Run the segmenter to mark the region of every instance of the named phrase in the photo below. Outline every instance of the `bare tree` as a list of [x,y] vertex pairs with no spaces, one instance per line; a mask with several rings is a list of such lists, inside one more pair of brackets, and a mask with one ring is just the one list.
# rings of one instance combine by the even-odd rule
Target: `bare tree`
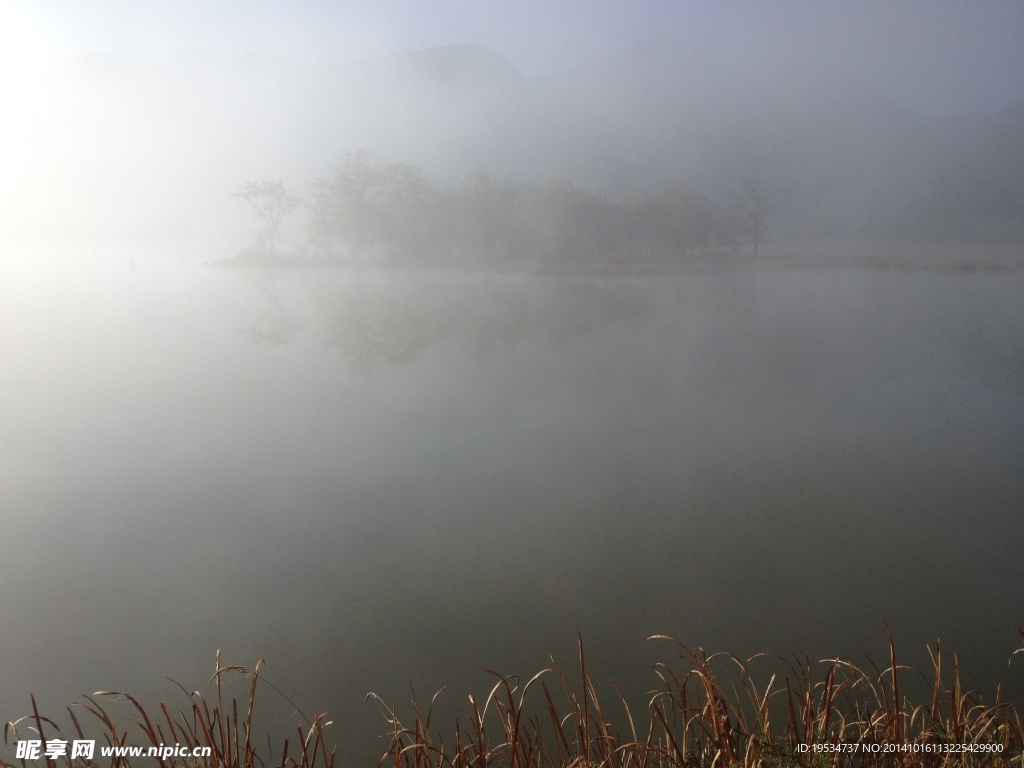
[[275,254],[278,231],[284,218],[302,204],[301,199],[290,194],[281,180],[258,182],[250,181],[245,183],[241,191],[232,194],[232,196],[243,199],[253,208],[265,226],[257,237],[256,254],[273,257]]
[[763,180],[755,179],[747,182],[741,191],[732,195],[732,212],[742,233],[750,237],[754,258],[757,257],[760,244],[767,229],[767,222],[770,209],[771,196]]

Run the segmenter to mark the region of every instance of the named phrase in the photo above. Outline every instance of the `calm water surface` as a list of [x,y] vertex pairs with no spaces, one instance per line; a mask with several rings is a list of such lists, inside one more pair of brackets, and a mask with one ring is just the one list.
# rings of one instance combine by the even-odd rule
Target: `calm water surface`
[[192,688],[205,683],[219,647],[227,664],[268,660],[267,675],[306,710],[331,711],[347,755],[369,763],[382,747],[384,720],[362,697],[371,689],[398,704],[448,685],[453,703],[490,685],[482,668],[532,675],[554,654],[571,666],[577,632],[583,632],[592,668],[637,695],[655,684],[648,665],[672,653],[644,638],[662,632],[711,650],[795,652],[813,657],[881,653],[887,619],[908,659],[922,661],[924,644],[941,635],[973,685],[1024,690],[1021,665],[1007,668],[1024,602],[1024,274],[757,270],[609,278],[326,270],[244,271],[140,259],[4,268],[0,282],[0,502],[4,528],[0,720],[26,713],[31,691],[50,712],[95,689],[118,689],[175,699],[167,675]]

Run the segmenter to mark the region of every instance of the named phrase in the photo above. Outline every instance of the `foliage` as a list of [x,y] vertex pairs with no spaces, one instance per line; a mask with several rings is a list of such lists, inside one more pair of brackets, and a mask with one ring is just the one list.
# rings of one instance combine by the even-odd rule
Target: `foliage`
[[433,196],[438,192],[419,169],[407,164],[395,163],[379,167],[370,165],[364,152],[343,157],[330,178],[317,180],[313,186],[313,217],[310,227],[312,239],[322,247],[334,240],[344,244],[351,256],[393,255],[428,245],[433,225],[431,205]]
[[[672,183],[653,193],[632,193],[617,202],[564,182],[535,184],[498,180],[480,172],[472,175],[459,191],[444,190],[431,183],[419,169],[405,164],[372,165],[364,152],[343,157],[330,177],[317,180],[313,186],[313,217],[309,233],[318,253],[355,259],[402,260],[455,259],[461,261],[521,260],[622,263],[677,260],[737,250],[741,223],[746,227],[751,216],[722,208],[684,183]],[[755,252],[764,230],[767,208],[761,207],[756,218]]]

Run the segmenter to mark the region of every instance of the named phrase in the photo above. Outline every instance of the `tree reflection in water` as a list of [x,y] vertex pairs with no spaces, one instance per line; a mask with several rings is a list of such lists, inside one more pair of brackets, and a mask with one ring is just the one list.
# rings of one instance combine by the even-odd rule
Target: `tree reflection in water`
[[249,337],[255,344],[265,346],[285,346],[303,329],[303,323],[286,308],[279,295],[276,276],[271,272],[262,272],[249,276],[249,281],[255,286],[259,294],[262,306],[259,316],[247,327],[238,331]]
[[[406,272],[396,271],[327,271],[299,278],[304,287],[292,300],[299,314],[308,311],[315,336],[324,347],[337,351],[349,365],[364,372],[376,363],[410,363],[449,340],[458,343],[470,359],[481,360],[493,352],[522,343],[563,344],[595,333],[612,323],[637,328],[649,322],[654,313],[654,299],[648,286],[629,278],[601,279],[561,276],[535,277],[517,274],[445,272]],[[260,345],[287,345],[306,325],[283,303],[278,284],[293,277],[265,272],[252,281],[261,295],[261,314],[243,332]]]

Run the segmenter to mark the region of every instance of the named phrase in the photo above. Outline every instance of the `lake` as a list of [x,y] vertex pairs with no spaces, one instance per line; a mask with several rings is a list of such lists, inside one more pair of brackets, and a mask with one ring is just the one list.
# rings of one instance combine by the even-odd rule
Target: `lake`
[[[453,708],[491,686],[484,668],[530,676],[554,656],[571,669],[580,632],[595,679],[613,677],[630,696],[655,686],[650,664],[675,654],[647,637],[660,632],[713,651],[884,658],[887,619],[904,658],[925,667],[929,641],[958,652],[964,681],[991,696],[998,681],[1020,700],[1024,664],[1007,665],[1024,613],[1024,272],[733,269],[616,276],[318,268],[230,269],[138,254],[107,258],[86,253],[71,259],[7,259],[0,271],[0,501],[4,526],[0,716],[5,721],[29,712],[31,691],[48,713],[100,688],[183,702],[166,675],[193,689],[206,683],[219,647],[225,664],[267,660],[266,675],[307,712],[328,710],[348,764],[375,764],[387,723],[364,696],[370,690],[403,707],[413,688],[424,701],[444,685]],[[267,692],[270,727],[294,728],[287,707]]]

